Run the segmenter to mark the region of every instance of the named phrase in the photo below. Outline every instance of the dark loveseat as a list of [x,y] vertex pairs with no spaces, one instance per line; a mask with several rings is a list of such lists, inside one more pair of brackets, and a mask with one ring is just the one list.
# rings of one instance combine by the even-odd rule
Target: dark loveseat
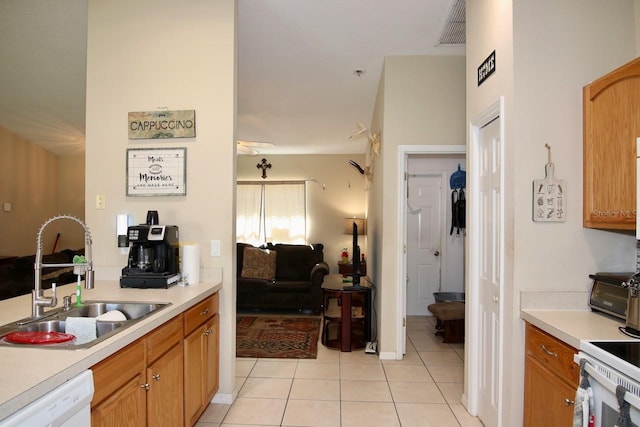
[[[35,255],[30,255],[13,259],[10,263],[0,266],[0,300],[31,293],[34,287],[34,269]],[[48,267],[42,269],[42,285],[43,289],[50,288],[52,283],[59,285],[70,283],[77,280],[77,276],[73,274],[73,267]],[[80,250],[67,249],[51,254],[43,255],[43,263],[59,264],[66,263],[72,263],[75,255],[84,255],[84,248]]]
[[[281,244],[268,244],[260,248],[244,243],[237,243],[237,309],[287,310],[291,309],[304,310],[310,310],[320,314],[322,305],[322,295],[321,286],[325,275],[329,273],[329,266],[323,259],[323,244],[303,245]],[[272,262],[275,257],[275,272],[262,274],[261,278],[252,277],[250,261],[244,254],[247,247],[252,258],[256,251],[264,250],[257,256],[272,256],[268,262]]]

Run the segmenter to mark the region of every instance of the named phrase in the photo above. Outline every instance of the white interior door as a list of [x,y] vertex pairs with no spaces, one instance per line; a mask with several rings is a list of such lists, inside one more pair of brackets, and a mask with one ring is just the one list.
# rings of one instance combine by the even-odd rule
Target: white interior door
[[411,175],[407,181],[408,186],[407,253],[407,315],[428,315],[427,306],[434,302],[433,292],[439,291],[441,287],[441,273],[442,209],[442,175],[429,174]]
[[479,226],[478,235],[479,258],[478,269],[479,324],[479,365],[480,371],[478,389],[478,415],[486,427],[498,426],[500,394],[501,355],[500,340],[501,319],[500,315],[501,277],[501,247],[502,239],[500,214],[502,197],[501,190],[502,169],[501,158],[500,119],[498,118],[480,129],[478,144],[478,173],[479,177],[478,188],[479,217],[477,222]]

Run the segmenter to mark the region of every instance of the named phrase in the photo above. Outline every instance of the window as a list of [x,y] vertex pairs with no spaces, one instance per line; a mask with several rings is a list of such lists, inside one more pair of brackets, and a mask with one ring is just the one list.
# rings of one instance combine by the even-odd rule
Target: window
[[267,242],[280,243],[306,244],[306,186],[304,181],[252,182],[241,182],[237,182],[237,208],[236,231],[237,241],[253,244],[257,246]]

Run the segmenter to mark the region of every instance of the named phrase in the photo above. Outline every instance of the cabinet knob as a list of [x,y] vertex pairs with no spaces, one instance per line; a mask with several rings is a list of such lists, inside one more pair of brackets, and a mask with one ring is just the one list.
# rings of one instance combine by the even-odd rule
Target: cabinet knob
[[150,387],[149,383],[144,383],[146,384],[142,384],[140,387],[146,390],[147,391],[148,391]]
[[434,256],[438,257],[440,254],[441,253],[437,250],[435,250],[433,254],[434,254]]
[[202,316],[204,316],[208,314],[209,313],[209,309],[208,308],[204,310],[199,314]]
[[152,378],[155,380],[159,381],[160,379],[160,374],[155,374],[151,376],[153,377]]
[[566,406],[570,406],[574,404],[575,403],[574,401],[567,398],[566,399],[565,397],[564,402]]

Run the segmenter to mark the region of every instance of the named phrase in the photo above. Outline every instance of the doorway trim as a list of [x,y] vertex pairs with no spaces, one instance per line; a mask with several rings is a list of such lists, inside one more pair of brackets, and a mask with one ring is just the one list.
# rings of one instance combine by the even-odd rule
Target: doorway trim
[[407,264],[406,241],[406,231],[407,227],[406,220],[407,212],[406,193],[406,181],[408,172],[407,168],[408,156],[419,154],[425,155],[460,154],[466,154],[466,145],[398,145],[397,170],[398,170],[397,189],[397,209],[398,227],[396,231],[398,240],[397,247],[400,248],[396,262],[399,267],[397,278],[397,306],[396,308],[398,315],[396,327],[396,359],[401,360],[406,352],[406,290]]

